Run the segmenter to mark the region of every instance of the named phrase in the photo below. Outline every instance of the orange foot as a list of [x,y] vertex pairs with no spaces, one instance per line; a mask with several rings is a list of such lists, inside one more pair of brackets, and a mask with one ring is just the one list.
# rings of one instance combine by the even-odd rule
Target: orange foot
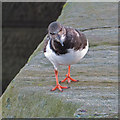
[[66,87],[60,85],[59,83],[58,85],[54,86],[56,87],[50,90],[53,91],[57,89],[58,88],[62,93],[63,91],[63,89],[67,89],[71,87],[64,86]]
[[[73,82],[78,82],[79,80],[76,80],[67,75],[66,75],[66,78],[58,83],[62,83],[65,82],[67,79],[69,84],[70,82],[73,81]],[[72,80],[70,81],[70,80]]]
[[[70,82],[73,81],[73,82],[78,82],[79,80],[76,80],[70,77],[70,64],[68,68],[68,74],[66,74],[66,78],[64,80],[60,81],[60,84],[61,82],[65,82],[67,79],[69,84]],[[70,81],[70,80],[72,80]]]
[[63,91],[63,89],[67,89],[71,87],[64,87],[59,84],[58,79],[58,72],[59,71],[55,70],[56,83],[56,84],[55,88],[51,89],[51,91],[53,91],[57,89],[58,88],[62,93]]

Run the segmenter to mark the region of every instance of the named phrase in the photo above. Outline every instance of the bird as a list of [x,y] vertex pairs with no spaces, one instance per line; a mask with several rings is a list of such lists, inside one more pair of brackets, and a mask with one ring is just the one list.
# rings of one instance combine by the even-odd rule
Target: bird
[[[63,92],[63,89],[67,89],[71,87],[69,87],[60,85],[60,83],[62,83],[66,81],[67,79],[68,83],[71,83],[71,81],[76,82],[80,81],[78,80],[76,80],[71,77],[70,74],[71,65],[78,63],[86,54],[88,51],[89,45],[88,40],[84,34],[79,30],[75,28],[70,27],[62,25],[62,24],[56,21],[52,21],[48,26],[48,32],[46,36],[46,38],[44,42],[44,54],[47,59],[53,64],[54,68],[55,75],[56,81],[56,86],[50,91],[53,91],[57,89],[62,92]],[[62,65],[68,66],[68,72],[64,80],[63,80],[59,82],[58,79],[58,68],[61,64]]]

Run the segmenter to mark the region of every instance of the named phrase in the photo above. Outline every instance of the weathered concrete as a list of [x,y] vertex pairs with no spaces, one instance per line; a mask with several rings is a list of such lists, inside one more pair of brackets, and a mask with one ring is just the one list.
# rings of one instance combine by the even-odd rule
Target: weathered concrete
[[[42,53],[43,44],[41,43],[36,50],[29,59],[27,64],[23,67],[19,73],[13,80],[2,97],[3,105],[3,117],[7,118],[10,117],[21,117],[19,118],[28,117],[26,118],[35,117],[66,117],[89,118],[108,118],[116,118],[118,115],[118,67],[117,69],[118,63],[118,36],[117,38],[118,29],[115,27],[111,27],[109,28],[95,29],[93,30],[89,29],[84,32],[89,40],[90,46],[89,51],[85,57],[78,64],[72,65],[71,74],[72,77],[80,80],[79,82],[70,84],[71,89],[67,89],[62,93],[57,90],[53,92],[49,91],[55,84],[55,80],[53,68],[52,64],[45,58],[43,52]],[[67,3],[64,7],[61,15],[58,20],[65,25],[69,25],[78,28],[87,28],[105,26],[117,26],[117,3],[102,3],[98,4],[94,3]],[[67,72],[67,67],[62,65],[59,69],[59,80],[64,79]],[[62,83],[62,85],[69,85],[66,83]],[[112,17],[109,15],[112,14]]]

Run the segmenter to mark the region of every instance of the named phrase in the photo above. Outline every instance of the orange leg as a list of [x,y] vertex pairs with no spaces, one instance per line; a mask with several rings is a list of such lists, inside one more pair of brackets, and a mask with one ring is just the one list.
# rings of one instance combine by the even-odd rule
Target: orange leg
[[[70,82],[73,81],[73,82],[78,82],[79,80],[76,80],[70,77],[70,65],[68,66],[68,74],[66,74],[66,78],[63,80],[59,82],[65,82],[67,79],[69,84]],[[70,81],[70,80],[72,80]]]
[[59,71],[55,70],[56,83],[56,84],[55,88],[54,88],[50,90],[53,91],[57,89],[58,88],[62,93],[63,89],[65,89],[70,88],[68,87],[64,87],[59,84],[58,79],[58,72]]

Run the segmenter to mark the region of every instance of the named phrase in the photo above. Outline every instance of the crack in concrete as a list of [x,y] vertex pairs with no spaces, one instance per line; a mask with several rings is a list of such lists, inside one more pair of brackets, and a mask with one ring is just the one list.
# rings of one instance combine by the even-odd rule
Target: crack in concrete
[[78,28],[77,30],[84,32],[85,31],[93,30],[97,29],[101,29],[114,28],[120,28],[119,24],[118,26],[105,26],[97,27],[85,28]]

